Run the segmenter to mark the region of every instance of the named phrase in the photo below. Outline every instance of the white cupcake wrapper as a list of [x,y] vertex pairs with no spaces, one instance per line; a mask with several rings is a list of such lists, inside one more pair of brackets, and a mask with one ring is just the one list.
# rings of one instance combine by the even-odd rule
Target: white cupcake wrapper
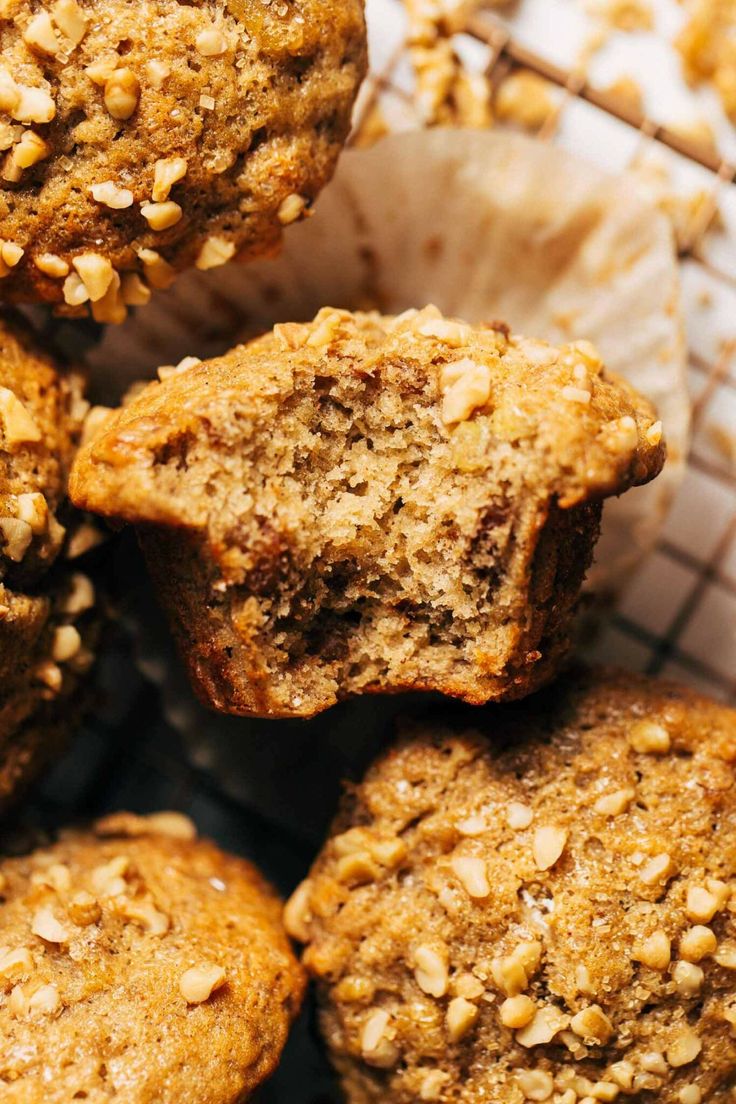
[[[87,358],[98,380],[126,384],[191,355],[207,358],[278,322],[309,320],[320,307],[377,308],[390,314],[433,302],[445,313],[474,321],[503,319],[517,332],[563,342],[586,337],[598,346],[608,366],[627,378],[657,405],[668,442],[669,462],[659,479],[608,504],[590,587],[599,594],[614,595],[641,558],[652,548],[684,472],[690,418],[676,260],[670,224],[652,204],[637,195],[633,180],[614,177],[554,147],[505,132],[434,130],[389,137],[368,151],[348,151],[311,219],[288,230],[280,256],[247,265],[232,264],[207,273],[189,272],[120,327],[110,327]],[[265,729],[251,722],[212,717],[193,702],[179,669],[142,628],[147,672],[162,688],[171,722],[183,733],[195,761],[213,771],[231,794],[311,836],[311,786],[295,787],[292,807],[284,809],[283,774],[276,778]],[[325,719],[319,729],[334,749],[344,739],[357,751],[375,739],[379,723],[376,703],[367,703],[346,721]],[[307,761],[310,735],[286,737],[294,763]]]

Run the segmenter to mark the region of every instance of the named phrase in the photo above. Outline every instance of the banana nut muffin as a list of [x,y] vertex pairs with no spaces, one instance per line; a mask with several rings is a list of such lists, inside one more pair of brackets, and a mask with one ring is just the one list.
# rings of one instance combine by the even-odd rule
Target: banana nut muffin
[[0,321],[0,812],[53,753],[73,725],[79,701],[80,680],[91,664],[90,644],[94,630],[91,611],[95,603],[94,587],[87,577],[67,564],[56,568],[73,519],[66,500],[68,472],[80,438],[87,403],[82,398],[80,380],[73,375],[60,375],[51,360],[35,347],[27,331],[17,323]]
[[0,1097],[8,1104],[62,1104],[82,1098],[94,1104],[236,1104],[274,1069],[303,996],[304,978],[281,924],[279,899],[249,863],[225,854],[209,842],[196,841],[193,824],[180,814],[163,813],[147,818],[118,813],[89,831],[68,832],[57,844],[0,865],[0,1039]]
[[287,324],[215,361],[193,364],[144,389],[79,455],[72,472],[71,495],[78,506],[140,526],[141,543],[201,699],[222,711],[271,716],[310,716],[351,694],[437,689],[474,703],[523,695],[552,675],[567,647],[572,614],[598,531],[602,499],[657,475],[664,459],[661,428],[650,405],[625,384],[606,374],[592,346],[582,342],[564,349],[510,336],[503,327],[471,327],[429,308],[393,319],[324,309],[310,325]]
[[493,707],[449,724],[415,726],[346,796],[331,838],[286,909],[287,928],[307,945],[303,961],[319,982],[322,1030],[351,1104],[421,1101],[578,1104],[627,1098],[664,1104],[727,1104],[736,1080],[736,788],[736,713],[678,687],[623,673],[592,672],[558,684],[522,705]]
[[200,0],[196,3],[161,0],[2,0],[0,7],[0,181],[0,299],[17,302],[41,300],[59,304],[65,313],[91,313],[102,322],[122,321],[127,306],[146,303],[152,287],[166,286],[178,269],[194,264],[203,269],[219,266],[236,254],[259,255],[277,246],[284,226],[303,216],[331,175],[348,131],[353,101],[367,64],[362,0]]

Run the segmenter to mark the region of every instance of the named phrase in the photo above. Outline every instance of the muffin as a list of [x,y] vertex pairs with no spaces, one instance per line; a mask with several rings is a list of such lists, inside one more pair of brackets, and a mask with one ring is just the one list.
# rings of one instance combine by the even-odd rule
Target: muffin
[[78,506],[138,526],[144,551],[198,694],[217,710],[243,715],[311,716],[343,698],[367,692],[438,690],[474,703],[523,696],[552,675],[566,650],[574,605],[597,538],[602,499],[656,476],[664,460],[661,427],[651,406],[624,383],[606,374],[592,346],[582,342],[562,349],[512,336],[501,325],[472,328],[429,308],[393,318],[324,309],[310,325],[287,324],[215,361],[190,363],[142,391],[79,455],[72,474],[71,495]]
[[581,673],[520,705],[497,707],[442,723],[415,724],[346,796],[332,835],[285,912],[291,934],[307,943],[303,961],[319,982],[322,1030],[350,1102],[481,1101],[515,1104],[528,1100],[571,1104],[624,1098],[678,1104],[731,1101],[736,1062],[736,936],[734,882],[736,867],[736,713],[684,689],[626,673]]
[[213,268],[234,256],[260,255],[278,246],[283,227],[303,216],[332,173],[349,128],[352,104],[367,64],[362,0],[228,0],[224,5],[179,3],[174,0],[56,0],[41,8],[30,0],[9,0],[0,27],[0,149],[4,150],[0,172],[0,299],[13,302],[44,301],[57,304],[67,313],[91,313],[102,322],[121,321],[128,305],[139,305],[183,267]]
[[80,706],[83,677],[92,663],[94,588],[89,578],[66,561],[68,528],[76,524],[66,498],[68,474],[87,409],[77,376],[60,374],[50,359],[35,347],[29,334],[19,323],[0,321],[0,813],[58,748],[73,725]]
[[164,813],[148,818],[119,813],[89,831],[68,832],[56,845],[0,863],[0,888],[4,901],[0,915],[0,1095],[7,1104],[65,1104],[73,1099],[134,1104],[236,1104],[274,1069],[302,997],[303,976],[281,925],[279,899],[251,865],[195,838],[193,824],[179,814]]

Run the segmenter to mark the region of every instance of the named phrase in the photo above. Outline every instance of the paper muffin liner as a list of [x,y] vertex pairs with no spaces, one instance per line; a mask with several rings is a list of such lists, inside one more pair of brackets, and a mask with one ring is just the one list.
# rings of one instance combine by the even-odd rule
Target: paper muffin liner
[[[308,320],[323,306],[398,312],[432,302],[445,313],[471,321],[504,320],[517,332],[562,343],[584,337],[596,343],[608,366],[628,379],[657,405],[668,443],[669,461],[658,480],[608,503],[589,588],[610,600],[655,541],[684,472],[690,426],[678,276],[670,222],[624,178],[617,178],[559,149],[510,133],[437,129],[387,137],[370,150],[349,150],[311,218],[289,230],[279,257],[185,275],[118,327],[109,327],[87,356],[95,387],[110,397],[110,380],[120,389],[188,356],[210,357],[279,322]],[[318,837],[339,779],[379,741],[392,705],[376,699],[344,704],[315,721],[282,724],[216,717],[195,703],[167,637],[142,609],[136,628],[144,671],[161,687],[169,720],[182,733],[193,761],[213,772],[228,793],[308,839]]]

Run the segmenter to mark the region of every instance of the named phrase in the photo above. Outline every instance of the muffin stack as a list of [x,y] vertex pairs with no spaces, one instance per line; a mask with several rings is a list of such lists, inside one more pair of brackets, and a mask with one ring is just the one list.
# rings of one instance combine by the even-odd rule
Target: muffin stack
[[[666,460],[662,426],[651,404],[608,370],[588,341],[556,347],[493,323],[474,326],[420,303],[399,317],[324,307],[313,320],[288,322],[212,362],[186,358],[110,413],[89,412],[77,375],[54,363],[9,316],[0,333],[0,807],[8,808],[81,712],[97,612],[95,585],[70,562],[95,540],[82,510],[134,527],[196,693],[212,709],[245,717],[307,718],[356,696],[432,690],[435,716],[417,710],[360,783],[348,788],[326,844],[285,908],[252,866],[197,838],[195,826],[179,813],[114,814],[0,866],[0,1097],[11,1102],[119,1101],[123,1104],[236,1104],[275,1069],[310,973],[316,981],[322,1035],[349,1101],[591,1104],[623,1098],[677,1104],[729,1101],[736,1074],[735,714],[680,689],[609,671],[560,671],[568,654],[580,589],[592,558],[604,499],[655,478]],[[285,226],[305,216],[336,164],[366,60],[362,4],[295,0],[185,5],[169,0],[57,0],[47,8],[11,0],[0,17],[1,296],[7,303],[46,302],[62,313],[116,324],[189,265],[204,269],[273,250]],[[286,934],[305,947],[299,964]]]

